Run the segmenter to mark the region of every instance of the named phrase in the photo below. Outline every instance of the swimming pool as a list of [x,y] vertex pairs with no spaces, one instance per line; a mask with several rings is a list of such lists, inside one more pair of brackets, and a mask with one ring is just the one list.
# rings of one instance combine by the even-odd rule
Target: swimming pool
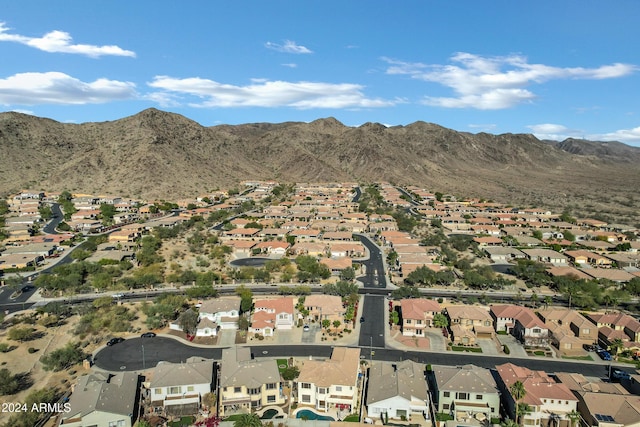
[[296,418],[303,418],[310,420],[318,420],[335,421],[334,417],[320,415],[312,411],[307,409],[303,409],[303,410],[298,411],[296,415]]

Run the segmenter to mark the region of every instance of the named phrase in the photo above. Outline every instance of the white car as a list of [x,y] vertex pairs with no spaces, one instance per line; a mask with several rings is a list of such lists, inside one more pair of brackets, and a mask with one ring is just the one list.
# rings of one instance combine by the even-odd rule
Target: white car
[[310,330],[310,326],[306,324],[303,327],[303,331],[307,332],[308,331]]

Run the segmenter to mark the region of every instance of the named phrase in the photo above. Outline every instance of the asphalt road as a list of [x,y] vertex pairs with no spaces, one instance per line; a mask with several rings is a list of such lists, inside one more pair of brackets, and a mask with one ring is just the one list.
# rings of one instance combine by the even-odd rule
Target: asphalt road
[[[107,371],[136,371],[153,367],[160,361],[167,361],[176,363],[183,362],[191,356],[198,356],[220,361],[222,351],[221,347],[211,348],[193,347],[173,338],[156,337],[154,338],[133,338],[98,351],[94,358],[96,366]],[[541,370],[549,373],[562,372],[574,372],[601,378],[606,376],[608,365],[597,363],[579,363],[555,359],[535,358],[516,359],[508,357],[493,357],[476,354],[451,352],[435,353],[378,348],[374,347],[373,360],[398,361],[408,359],[427,364],[458,366],[469,364],[491,369],[498,365],[509,362],[535,370]],[[251,347],[254,358],[267,357],[271,358],[284,357],[329,357],[333,347],[326,345],[308,345],[274,346],[267,345]],[[369,345],[362,346],[361,358],[370,359]]]
[[365,295],[361,314],[365,321],[360,324],[359,346],[365,348],[370,346],[378,348],[385,348],[385,322],[383,313],[385,309],[385,299],[383,296]]

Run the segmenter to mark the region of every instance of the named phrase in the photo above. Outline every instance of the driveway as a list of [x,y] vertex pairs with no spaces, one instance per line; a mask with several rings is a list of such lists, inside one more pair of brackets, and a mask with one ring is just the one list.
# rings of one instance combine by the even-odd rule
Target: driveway
[[293,330],[285,330],[279,329],[276,333],[276,343],[281,344],[290,344],[294,341],[292,341],[293,337]]
[[510,351],[510,355],[514,357],[528,357],[528,356],[522,345],[513,336],[509,335],[502,335],[498,334],[496,336],[502,345],[507,345]]
[[320,331],[321,327],[318,323],[311,323],[310,325],[309,323],[310,330],[305,332],[304,330],[302,333],[301,342],[304,344],[311,344],[316,342],[316,333]]
[[219,338],[218,345],[225,346],[231,346],[235,345],[236,330],[234,329],[221,329],[219,332]]
[[[490,338],[480,338],[475,341],[482,350],[483,354],[488,355],[498,355],[503,353],[499,347],[500,345],[498,341]],[[510,350],[511,348],[510,344],[509,346]]]
[[433,328],[429,329],[425,329],[425,336],[429,338],[430,342],[430,350],[435,351],[445,352],[447,345],[447,341],[443,335],[442,336],[442,331],[438,328]]

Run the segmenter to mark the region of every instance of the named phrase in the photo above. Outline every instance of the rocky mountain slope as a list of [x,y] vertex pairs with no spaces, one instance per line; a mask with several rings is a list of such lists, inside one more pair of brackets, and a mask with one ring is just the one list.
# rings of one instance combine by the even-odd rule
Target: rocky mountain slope
[[345,126],[333,118],[322,119],[309,123],[290,122],[275,124],[262,123],[205,127],[180,115],[149,109],[135,115],[111,122],[67,124],[13,112],[0,114],[0,192],[6,193],[26,188],[112,194],[148,198],[172,198],[198,195],[216,188],[229,188],[246,179],[273,179],[286,182],[337,181],[379,182],[387,181],[399,184],[416,184],[438,191],[496,199],[521,204],[555,207],[571,204],[591,212],[632,214],[636,206],[634,186],[640,181],[640,170],[637,166],[640,149],[622,144],[572,140],[551,144],[526,134],[470,134],[423,122],[391,128],[371,122],[355,128]]

